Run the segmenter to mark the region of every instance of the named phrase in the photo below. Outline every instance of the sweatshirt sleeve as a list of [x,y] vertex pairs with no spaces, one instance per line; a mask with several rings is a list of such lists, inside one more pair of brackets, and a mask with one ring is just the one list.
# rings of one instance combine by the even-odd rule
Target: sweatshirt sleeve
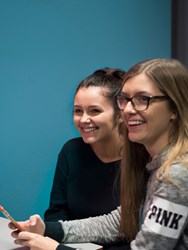
[[106,215],[98,216],[80,220],[68,221],[61,222],[64,233],[64,237],[63,237],[62,241],[66,243],[81,242],[95,242],[104,244],[105,243],[109,243],[118,241],[122,239],[119,233],[120,215],[120,207],[117,208],[117,209]]
[[[141,229],[137,235],[134,241],[131,242],[131,250],[155,250],[164,249],[166,250],[179,249],[183,250],[188,249],[188,180],[188,169],[184,167],[179,164],[175,164],[171,166],[170,175],[176,184],[170,183],[165,181],[155,180],[156,188],[151,194],[149,207],[146,213]],[[149,204],[145,204],[146,207]]]

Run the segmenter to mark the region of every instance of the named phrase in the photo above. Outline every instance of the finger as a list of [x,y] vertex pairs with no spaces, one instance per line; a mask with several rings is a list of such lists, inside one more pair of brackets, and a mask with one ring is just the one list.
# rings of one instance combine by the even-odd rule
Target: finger
[[16,229],[15,225],[11,222],[9,222],[8,225],[9,228],[15,230]]
[[20,232],[18,236],[18,239],[21,240],[29,240],[31,238],[30,234],[32,233],[26,232]]
[[24,246],[28,246],[28,241],[20,240],[21,239],[17,239],[13,241],[15,242],[13,243],[18,244]]
[[38,221],[42,220],[40,216],[37,214],[30,216],[30,221],[29,219],[30,223],[30,226],[35,226],[37,222]]
[[[29,227],[31,227],[31,222],[32,221],[28,220],[24,222],[23,226],[26,231],[27,229],[28,231]],[[25,230],[20,230],[23,231]],[[21,225],[22,225],[22,224],[21,223]]]
[[29,232],[23,231],[18,234],[18,239],[20,240],[24,240],[25,241],[26,240],[27,241],[32,239],[36,234]]
[[18,235],[20,231],[18,230],[16,230],[12,232],[11,235],[13,238],[18,238]]

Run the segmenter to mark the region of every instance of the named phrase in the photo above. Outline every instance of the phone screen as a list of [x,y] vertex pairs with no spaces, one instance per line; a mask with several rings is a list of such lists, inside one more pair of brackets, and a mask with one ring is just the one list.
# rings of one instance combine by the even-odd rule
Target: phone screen
[[23,231],[23,229],[15,219],[6,211],[2,205],[0,205],[0,210],[5,216],[5,217],[11,221],[19,231]]

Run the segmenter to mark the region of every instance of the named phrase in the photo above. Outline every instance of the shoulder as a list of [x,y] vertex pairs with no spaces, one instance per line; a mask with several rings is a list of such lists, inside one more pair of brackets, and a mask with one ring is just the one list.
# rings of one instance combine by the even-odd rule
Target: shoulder
[[188,173],[188,160],[187,163],[181,162],[173,162],[175,163],[171,164],[170,168],[172,171],[172,175],[173,173],[176,174],[182,172],[187,175]]
[[180,186],[185,185],[187,185],[187,193],[188,191],[188,164],[180,163],[181,162],[177,162],[173,163],[170,167],[169,172],[170,176],[173,180],[177,181]]
[[85,156],[86,152],[90,152],[91,150],[90,146],[84,142],[82,138],[80,137],[77,138],[75,138],[71,139],[64,144],[59,154],[60,156],[65,155],[70,155],[68,156],[72,157],[73,153],[76,158],[76,155],[80,155],[80,157],[83,153]]
[[63,145],[62,149],[77,148],[82,147],[86,147],[88,146],[83,140],[81,137],[76,137],[78,138],[73,138],[69,140]]
[[169,178],[168,180],[164,179],[160,179],[159,181],[156,182],[157,189],[156,187],[155,193],[156,195],[168,200],[174,201],[174,202],[188,206],[188,169],[186,165],[182,163],[178,162],[171,164],[169,168]]

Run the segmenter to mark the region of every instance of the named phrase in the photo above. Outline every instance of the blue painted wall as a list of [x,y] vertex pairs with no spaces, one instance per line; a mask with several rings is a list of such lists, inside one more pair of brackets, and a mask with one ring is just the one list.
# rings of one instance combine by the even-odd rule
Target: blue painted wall
[[77,84],[85,77],[98,68],[107,66],[127,69],[135,63],[141,60],[154,57],[170,57],[170,0],[78,0],[0,0],[0,169],[0,202],[19,220],[26,219],[30,214],[37,213],[42,215],[48,204],[50,191],[58,153],[65,142],[69,139],[78,135],[74,127],[72,119],[72,108],[74,91]]

